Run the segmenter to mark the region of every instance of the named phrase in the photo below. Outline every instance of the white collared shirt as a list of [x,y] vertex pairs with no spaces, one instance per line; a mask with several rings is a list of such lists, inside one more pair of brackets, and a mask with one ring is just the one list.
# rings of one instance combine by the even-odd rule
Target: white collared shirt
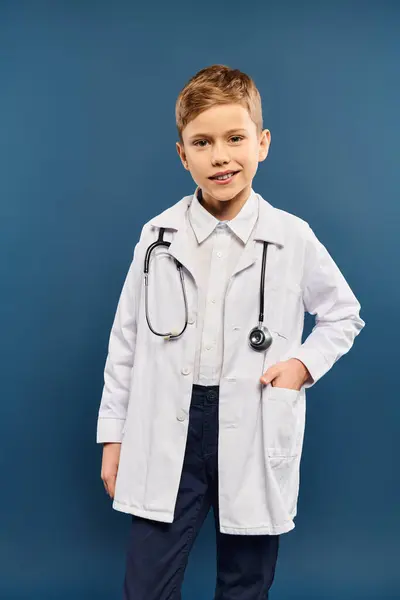
[[220,221],[209,212],[200,202],[197,195],[200,188],[196,188],[193,200],[189,208],[188,215],[189,224],[188,233],[192,238],[197,264],[199,298],[196,330],[197,334],[194,373],[194,383],[205,385],[219,385],[223,359],[223,331],[225,294],[229,278],[251,234],[258,217],[258,206],[257,197],[253,189],[240,211],[232,220]]

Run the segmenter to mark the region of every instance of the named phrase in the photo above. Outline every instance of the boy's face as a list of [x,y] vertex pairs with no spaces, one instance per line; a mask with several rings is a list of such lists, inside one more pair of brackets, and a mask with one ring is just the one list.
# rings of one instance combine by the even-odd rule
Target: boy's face
[[[189,170],[196,184],[201,188],[204,202],[210,206],[221,207],[220,203],[232,200],[245,202],[250,193],[253,179],[257,171],[259,162],[264,160],[267,156],[271,139],[270,131],[266,129],[258,136],[257,129],[248,112],[244,107],[238,104],[215,106],[203,112],[190,122],[182,131],[183,145],[176,143],[177,150],[185,169]],[[217,173],[225,171],[239,171],[226,183],[221,184],[209,178]]]

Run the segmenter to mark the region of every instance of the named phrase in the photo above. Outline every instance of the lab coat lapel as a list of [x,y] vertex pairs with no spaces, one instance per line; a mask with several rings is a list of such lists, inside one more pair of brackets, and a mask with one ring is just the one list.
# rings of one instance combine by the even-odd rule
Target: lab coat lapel
[[[164,239],[171,241],[168,252],[177,260],[182,264],[192,277],[197,288],[198,284],[198,278],[196,270],[195,255],[187,230],[187,225],[186,212],[193,196],[188,196],[183,198],[174,205],[152,219],[150,223],[156,227],[165,228]],[[168,229],[174,230],[172,234],[172,241],[171,234]]]
[[282,246],[284,245],[283,233],[278,214],[276,209],[258,194],[258,219],[255,226],[254,234],[251,234],[249,239],[232,273],[232,277],[250,266],[256,261],[257,257],[262,250],[262,244],[256,243],[265,241]]
[[177,230],[173,236],[169,249],[170,254],[184,266],[193,278],[196,288],[198,285],[198,276],[196,268],[195,255],[193,246],[187,232],[187,227],[184,225]]

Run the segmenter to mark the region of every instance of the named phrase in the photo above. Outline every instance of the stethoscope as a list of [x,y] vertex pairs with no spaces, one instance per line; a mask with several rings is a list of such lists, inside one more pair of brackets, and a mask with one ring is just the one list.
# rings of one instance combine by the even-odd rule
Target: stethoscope
[[[162,336],[167,341],[180,337],[186,329],[188,322],[188,309],[186,292],[182,268],[182,264],[178,260],[174,258],[175,263],[179,272],[184,299],[185,309],[185,324],[182,330],[178,333],[174,331],[162,333],[155,331],[150,322],[148,310],[148,278],[150,257],[151,253],[156,247],[161,246],[169,247],[171,243],[163,239],[165,228],[160,228],[158,239],[147,248],[144,263],[145,295],[145,310],[147,323],[150,329],[155,335]],[[260,285],[260,301],[259,324],[250,331],[248,340],[251,348],[260,352],[268,349],[271,345],[273,339],[270,332],[267,327],[263,325],[264,314],[263,310],[264,304],[264,289],[265,273],[266,257],[268,242],[263,241],[263,250]]]

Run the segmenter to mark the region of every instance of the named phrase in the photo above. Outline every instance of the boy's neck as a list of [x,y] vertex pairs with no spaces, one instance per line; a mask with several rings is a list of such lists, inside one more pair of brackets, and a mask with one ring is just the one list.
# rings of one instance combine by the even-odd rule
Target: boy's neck
[[249,197],[251,192],[251,186],[247,186],[230,200],[220,201],[208,195],[204,195],[200,187],[197,193],[197,197],[201,205],[211,214],[220,221],[231,220],[239,213]]

